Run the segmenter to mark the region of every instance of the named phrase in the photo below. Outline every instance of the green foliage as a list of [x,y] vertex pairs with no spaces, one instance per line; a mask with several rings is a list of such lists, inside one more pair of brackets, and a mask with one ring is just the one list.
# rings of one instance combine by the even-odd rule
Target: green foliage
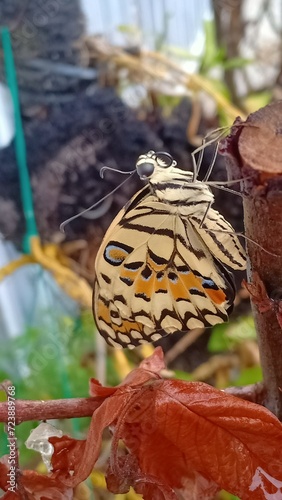
[[244,100],[244,104],[246,108],[249,112],[253,112],[260,108],[265,106],[271,102],[272,96],[272,92],[269,90],[265,90],[265,91],[254,93],[249,94]]
[[208,344],[208,348],[209,352],[213,353],[218,352],[222,352],[234,349],[235,346],[246,340],[256,340],[256,334],[254,322],[252,316],[245,316],[247,317],[242,317],[235,321],[230,323],[219,324],[214,326]]
[[259,382],[263,380],[262,370],[260,365],[256,365],[256,366],[249,367],[244,369],[240,374],[237,379],[236,379],[232,381],[232,385],[238,386],[242,386],[252,384]]
[[[89,378],[95,376],[95,371],[94,358],[95,350],[93,318],[91,313],[84,313],[78,320],[68,317],[62,317],[49,322],[49,328],[29,328],[19,337],[3,343],[0,356],[1,367],[6,362],[6,371],[1,370],[1,380],[11,379],[16,388],[16,399],[43,400],[73,397],[88,397],[88,384]],[[29,435],[31,429],[36,426],[38,422],[25,422],[16,428],[16,432],[21,459],[23,465],[31,456],[34,460],[34,454],[25,448],[24,443]],[[77,419],[69,421],[65,421],[64,430],[81,437],[88,423],[88,419]],[[0,446],[3,453],[7,452],[5,433],[3,431]],[[0,400],[5,400],[5,396],[2,391]],[[49,310],[48,314],[49,318],[53,315]]]
[[138,27],[132,24],[122,24],[117,26],[117,30],[121,33],[127,35],[135,35],[139,34],[140,31]]
[[192,381],[194,380],[192,375],[190,373],[180,370],[174,370],[174,374],[176,379],[188,381]]
[[239,57],[227,59],[226,52],[225,48],[219,46],[216,39],[215,25],[214,21],[211,20],[204,23],[205,43],[204,53],[201,58],[201,64],[200,73],[205,75],[210,72],[211,69],[218,67],[225,70],[232,69],[241,68],[249,64],[253,60]]
[[219,500],[240,500],[239,497],[233,495],[227,492],[222,490],[219,495]]
[[164,94],[158,93],[156,96],[158,105],[159,105],[161,109],[162,107],[163,115],[168,117],[175,107],[179,105],[183,97],[179,96],[172,96]]

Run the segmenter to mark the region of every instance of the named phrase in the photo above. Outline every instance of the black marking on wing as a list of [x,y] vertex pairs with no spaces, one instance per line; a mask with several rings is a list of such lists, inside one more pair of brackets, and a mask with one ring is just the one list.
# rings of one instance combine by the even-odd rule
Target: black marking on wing
[[150,296],[149,298],[145,293],[135,293],[135,297],[137,298],[141,298],[147,302],[150,302],[151,300]]
[[113,310],[110,311],[110,316],[114,318],[118,318],[120,315],[117,311]]
[[104,281],[108,284],[111,284],[111,278],[110,280],[109,276],[108,276],[103,273],[101,273],[101,276]]
[[137,205],[139,205],[141,201],[147,197],[151,192],[150,186],[148,185],[145,186],[145,187],[140,190],[137,194],[135,198],[129,200],[126,204],[124,208],[124,212],[123,217],[129,212],[134,209]]
[[202,287],[206,289],[220,290],[219,289],[217,285],[216,285],[214,281],[209,278],[207,278],[203,276],[202,279]]
[[[175,312],[174,310],[170,310],[165,308],[161,312],[160,318],[157,320],[156,321],[157,328],[164,331],[161,325],[162,321],[167,317],[172,317],[170,318],[177,319],[181,324],[182,322],[182,326],[186,329],[186,327],[183,321],[183,318],[178,316]],[[156,328],[156,333],[158,333],[157,329]],[[179,330],[180,332],[180,329]],[[166,336],[166,333],[165,334]]]
[[126,263],[124,264],[124,268],[128,270],[135,271],[139,269],[139,268],[143,266],[144,262],[136,261],[134,262]]
[[[193,183],[189,184],[189,183],[184,181],[188,179],[181,178],[175,178],[173,182],[154,182],[150,181],[150,185],[151,185],[153,190],[156,191],[164,191],[168,189],[174,189],[176,190],[181,188],[181,191],[186,190],[191,190],[195,191],[197,189]],[[180,182],[181,184],[178,183]]]
[[[142,224],[137,224],[133,223],[130,221],[123,221],[125,222],[121,225],[126,229],[135,230],[137,231],[156,235],[167,236],[173,239],[175,235],[174,232],[168,229],[164,228],[158,229],[154,227],[149,226]],[[154,212],[157,213],[159,216],[159,212]],[[167,212],[166,215],[170,215]]]
[[206,297],[206,294],[200,290],[196,288],[191,288],[190,287],[189,292],[191,295],[195,295],[199,296]]
[[160,281],[162,280],[164,276],[164,272],[162,271],[161,271],[157,273],[156,276],[157,280]]
[[131,278],[125,277],[119,277],[120,280],[126,284],[126,285],[131,286],[133,285],[133,280],[129,279]]
[[[185,274],[189,274],[190,270],[188,267],[189,266],[183,265],[179,265],[181,266],[176,266],[176,270],[180,273]],[[194,271],[193,272],[196,276],[196,271]],[[199,274],[200,276],[200,273]]]
[[176,283],[178,282],[178,275],[175,273],[171,271],[171,272],[168,273],[168,278],[171,282]]
[[152,275],[152,271],[148,265],[146,265],[144,269],[141,271],[141,275],[142,277],[145,281],[149,280]]
[[235,286],[234,277],[232,273],[219,261],[215,258],[214,261],[218,270],[218,271],[224,278],[226,286],[224,289],[224,291],[226,295],[226,299],[230,306],[226,309],[228,314],[232,313],[233,308],[233,304],[235,299],[236,290]]
[[103,304],[108,307],[110,304],[110,300],[109,300],[105,298],[101,295],[99,295],[99,300],[100,298],[101,302],[105,303]]
[[128,305],[127,304],[126,300],[123,295],[115,295],[113,298],[114,303],[116,301],[118,301],[124,304],[124,305]]
[[151,259],[158,265],[163,265],[167,264],[167,260],[157,255],[150,249],[148,249],[148,253]]
[[[216,235],[216,231],[213,232],[206,224],[201,224],[201,229],[207,230],[208,233],[212,233],[213,234],[213,238],[215,242],[218,247],[222,252],[222,253],[226,255],[230,261],[236,265],[238,264],[238,260],[234,259],[233,255],[229,252],[227,250],[221,242],[217,239]],[[245,257],[240,250],[240,248],[236,245],[236,241],[233,240],[235,247],[238,251],[241,257],[243,258]],[[193,216],[193,220],[195,220],[199,225],[203,222],[198,219],[194,217]],[[223,232],[227,232],[225,228],[224,227]]]
[[132,316],[134,319],[134,321],[137,317],[144,316],[150,319],[151,319],[151,317],[150,313],[147,313],[149,312],[142,309],[137,312],[136,313],[132,312]]

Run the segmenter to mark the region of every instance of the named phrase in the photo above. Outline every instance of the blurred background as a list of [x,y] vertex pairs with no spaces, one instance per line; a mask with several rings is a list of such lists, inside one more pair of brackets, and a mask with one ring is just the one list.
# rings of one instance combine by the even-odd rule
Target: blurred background
[[[183,170],[192,168],[191,155],[210,131],[225,125],[231,126],[238,115],[242,118],[268,103],[282,98],[282,0],[190,0],[57,0],[0,0],[1,45],[0,55],[0,378],[13,380],[18,398],[35,399],[87,396],[89,376],[109,385],[116,384],[154,348],[148,345],[130,352],[108,349],[96,331],[91,310],[91,293],[94,277],[95,256],[107,227],[117,213],[142,184],[134,177],[94,209],[67,226],[64,234],[58,229],[62,222],[98,201],[125,179],[114,170],[132,171],[139,155],[151,149],[170,152]],[[244,274],[237,273],[236,278],[238,293],[231,321],[207,331],[196,330],[186,335],[173,335],[160,342],[165,352],[170,375],[188,380],[203,380],[219,388],[252,383],[262,379],[255,331],[246,291],[240,287]],[[243,231],[243,215],[240,197],[214,189],[216,207],[239,232]],[[85,498],[115,498],[105,491],[103,473],[109,448],[106,436],[105,452],[85,489]],[[25,448],[24,443],[36,422],[29,422],[18,427],[18,439],[23,467],[41,466],[36,455]],[[88,425],[87,418],[60,423],[65,431],[82,438]],[[226,180],[224,159],[218,156],[211,176],[212,180]],[[210,163],[215,148],[209,147],[205,151],[200,173],[201,179]],[[6,451],[6,437],[1,426],[0,446],[3,455]],[[113,168],[101,179],[99,172],[104,165]],[[218,499],[235,499],[223,491]],[[126,498],[138,498],[132,491]]]

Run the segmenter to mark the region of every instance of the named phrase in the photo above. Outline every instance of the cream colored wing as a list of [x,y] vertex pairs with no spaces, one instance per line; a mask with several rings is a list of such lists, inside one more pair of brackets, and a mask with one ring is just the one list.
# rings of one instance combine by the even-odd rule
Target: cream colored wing
[[214,325],[228,320],[228,312],[232,305],[235,293],[231,276],[222,265],[223,259],[217,255],[215,248],[212,256],[199,230],[188,219],[170,211],[169,205],[161,202],[145,188],[136,195],[110,226],[96,259],[96,278],[94,300],[94,314],[98,329],[110,345],[117,347],[133,347],[142,343],[151,342],[165,335],[179,331],[185,332],[194,328]]

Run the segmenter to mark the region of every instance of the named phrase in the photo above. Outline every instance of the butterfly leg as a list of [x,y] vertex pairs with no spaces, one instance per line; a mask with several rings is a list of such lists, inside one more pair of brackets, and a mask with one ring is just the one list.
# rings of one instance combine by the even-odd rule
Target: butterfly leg
[[[203,159],[204,151],[206,143],[206,138],[203,138],[201,146],[193,151],[191,155],[192,156],[193,170],[193,182],[195,182],[198,176]],[[198,152],[199,154],[198,163],[195,156]]]
[[[192,155],[193,169],[193,183],[197,179],[203,159],[204,151],[206,147],[212,144],[216,143],[216,147],[213,156],[211,164],[209,167],[207,172],[203,181],[206,182],[210,176],[211,173],[214,166],[218,150],[219,145],[218,144],[219,141],[226,132],[229,127],[223,127],[215,130],[208,134],[203,138],[202,145],[193,151]],[[199,154],[198,162],[196,161],[195,156],[198,152]],[[211,138],[216,132],[220,132],[213,138]]]
[[206,218],[207,214],[211,207],[213,202],[211,200],[207,205],[207,206],[202,219],[199,225],[200,230],[201,229],[203,225]]
[[207,182],[210,176],[216,161],[219,145],[219,143],[217,142],[214,150],[212,160],[203,179],[203,182]]

